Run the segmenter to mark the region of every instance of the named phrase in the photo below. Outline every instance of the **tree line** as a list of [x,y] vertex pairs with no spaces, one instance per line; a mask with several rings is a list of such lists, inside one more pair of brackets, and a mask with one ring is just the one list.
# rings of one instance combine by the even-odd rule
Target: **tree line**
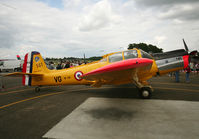
[[[133,43],[128,45],[128,49],[132,49],[134,48],[141,49],[146,52],[151,53],[162,53],[163,51],[163,49],[162,48],[158,48],[157,46],[151,44],[141,43]],[[94,61],[100,60],[102,57],[100,56],[92,56],[94,57],[87,58],[83,59],[85,58],[70,57],[58,58],[51,58],[47,57],[46,60],[70,60],[68,61],[79,60]]]
[[163,49],[162,48],[158,48],[157,46],[149,44],[143,43],[137,43],[139,44],[135,43],[130,44],[128,45],[128,49],[133,49],[134,48],[141,49],[146,52],[151,53],[162,53],[163,51]]

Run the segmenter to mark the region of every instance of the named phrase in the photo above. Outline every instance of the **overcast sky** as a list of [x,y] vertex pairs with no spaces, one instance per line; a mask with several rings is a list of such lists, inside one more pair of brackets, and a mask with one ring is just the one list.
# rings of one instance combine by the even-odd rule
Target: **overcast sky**
[[184,38],[190,50],[199,50],[199,0],[0,0],[0,59],[5,58],[15,58],[16,54],[23,56],[28,52],[33,50],[38,51],[45,57],[67,57],[71,56],[78,57],[83,57],[83,53],[85,53],[86,57],[103,55],[112,52],[127,49],[129,43],[138,43],[142,42],[155,45],[162,48],[165,51],[184,48],[182,38]]

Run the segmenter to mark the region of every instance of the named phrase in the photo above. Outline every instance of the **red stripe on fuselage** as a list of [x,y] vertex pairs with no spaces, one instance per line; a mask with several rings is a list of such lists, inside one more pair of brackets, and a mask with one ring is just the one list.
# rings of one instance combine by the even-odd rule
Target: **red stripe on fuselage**
[[187,68],[188,64],[189,66],[189,55],[184,55],[186,56],[183,56],[184,65],[184,69]]
[[133,59],[130,59],[117,62],[113,63],[110,64],[98,69],[94,70],[83,75],[81,76],[83,77],[89,75],[98,74],[108,72],[123,70],[127,69],[140,67],[148,65],[153,63],[153,60],[145,58],[137,58]]
[[[24,60],[24,62],[22,72],[26,73],[27,65],[28,54],[26,54]],[[25,84],[25,75],[23,75],[23,79],[22,82],[24,86]]]

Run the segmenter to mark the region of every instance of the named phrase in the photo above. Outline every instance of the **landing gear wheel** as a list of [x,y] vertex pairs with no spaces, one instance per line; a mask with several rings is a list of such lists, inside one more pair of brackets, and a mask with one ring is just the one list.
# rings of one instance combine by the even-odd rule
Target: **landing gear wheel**
[[139,94],[140,98],[145,99],[150,99],[152,94],[152,89],[149,87],[143,87],[139,90]]
[[40,92],[40,87],[35,87],[35,92]]

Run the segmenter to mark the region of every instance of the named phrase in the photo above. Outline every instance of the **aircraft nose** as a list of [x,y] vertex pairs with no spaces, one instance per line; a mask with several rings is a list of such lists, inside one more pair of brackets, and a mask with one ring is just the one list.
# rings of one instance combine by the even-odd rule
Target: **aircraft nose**
[[186,56],[183,56],[184,65],[184,69],[187,68],[188,64],[189,66],[189,55],[184,55]]

